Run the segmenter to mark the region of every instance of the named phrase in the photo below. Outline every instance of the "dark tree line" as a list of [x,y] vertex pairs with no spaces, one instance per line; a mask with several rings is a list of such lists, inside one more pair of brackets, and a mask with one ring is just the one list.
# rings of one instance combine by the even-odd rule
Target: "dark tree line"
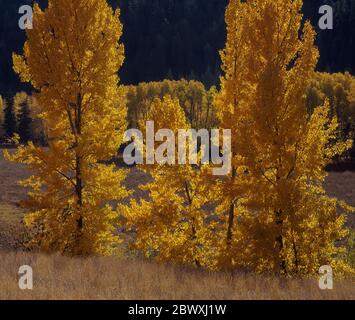
[[7,143],[18,134],[19,143],[26,143],[30,141],[37,143],[44,144],[45,140],[44,130],[42,121],[34,116],[34,100],[24,92],[18,92],[12,99],[8,100],[1,98],[0,123],[0,143]]
[[[220,68],[219,50],[223,47],[226,35],[224,19],[224,12],[228,0],[108,0],[112,6],[121,8],[121,19],[124,25],[124,33],[123,40],[126,52],[126,59],[120,74],[123,83],[128,85],[142,82],[157,81],[165,79],[193,79],[202,81],[207,87],[218,83]],[[354,35],[355,31],[355,0],[304,0],[304,17],[310,19],[316,27],[320,16],[318,12],[319,8],[322,4],[332,5],[334,9],[335,21],[334,30],[321,31],[317,27],[318,37],[318,43],[321,53],[321,57],[318,67],[318,71],[337,72],[348,71],[355,75],[355,62],[353,56],[355,49]],[[0,15],[0,94],[6,97],[12,97],[14,93],[23,90],[30,89],[22,84],[12,70],[11,53],[21,51],[25,37],[24,32],[18,28],[18,9],[21,4],[33,4],[33,0],[0,0],[1,9]],[[46,6],[46,0],[38,0],[42,7]]]

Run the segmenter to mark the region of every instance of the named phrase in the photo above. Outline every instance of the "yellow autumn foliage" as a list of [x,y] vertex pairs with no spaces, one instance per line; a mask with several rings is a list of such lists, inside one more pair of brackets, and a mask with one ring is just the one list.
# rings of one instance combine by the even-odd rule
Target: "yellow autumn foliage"
[[[118,42],[123,32],[118,10],[114,13],[105,0],[50,0],[45,11],[34,5],[34,30],[27,30],[27,38],[22,55],[13,55],[14,70],[36,90],[35,99],[36,116],[44,122],[49,148],[39,147],[32,143],[20,146],[15,153],[5,152],[6,159],[26,164],[35,174],[20,184],[31,189],[23,205],[30,211],[24,221],[33,233],[29,246],[48,252],[59,252],[70,255],[113,254],[119,242],[116,230],[119,218],[123,218],[125,230],[130,233],[130,249],[159,261],[188,264],[209,269],[240,269],[281,274],[286,276],[316,274],[322,265],[331,265],[338,275],[355,272],[345,262],[346,251],[341,244],[348,234],[344,213],[354,212],[354,208],[326,194],[324,183],[327,176],[326,166],[350,149],[354,142],[344,134],[342,114],[335,112],[345,99],[350,107],[344,114],[352,114],[355,97],[355,87],[351,75],[335,76],[314,73],[320,53],[315,46],[315,32],[309,21],[302,22],[302,0],[230,0],[226,11],[227,39],[225,48],[221,51],[222,71],[220,90],[212,89],[206,94],[201,83],[167,82],[120,88],[117,73],[124,60],[123,46]],[[127,122],[126,99],[130,105],[130,122],[146,132],[147,121],[154,121],[155,133],[161,129],[170,129],[176,139],[181,129],[199,128],[204,124],[210,129],[215,126],[215,116],[221,129],[232,129],[232,171],[225,177],[213,176],[210,164],[182,165],[170,162],[139,165],[138,169],[151,179],[139,188],[148,196],[139,200],[132,199],[127,206],[121,203],[130,193],[122,185],[127,172],[107,164],[116,153],[123,140]],[[167,141],[154,142],[154,148],[162,149]],[[20,94],[15,97],[15,108],[25,97]],[[325,92],[329,83],[334,84],[335,92]],[[145,135],[142,147],[147,151],[149,139]],[[174,143],[175,158],[179,157],[178,145]],[[116,210],[112,204],[122,201]]]
[[[211,224],[205,219],[209,216],[203,207],[212,197],[208,181],[210,174],[208,166],[196,168],[190,165],[166,164],[162,165],[157,164],[153,165],[143,165],[139,168],[151,176],[153,181],[139,187],[148,192],[149,199],[137,201],[133,200],[128,207],[121,207],[121,211],[127,220],[127,228],[135,233],[135,238],[130,248],[143,252],[145,256],[151,257],[161,261],[181,263],[204,267],[212,267],[215,253],[211,242],[215,237]],[[177,138],[179,129],[189,129],[190,127],[184,112],[176,98],[166,96],[162,99],[156,98],[152,103],[146,120],[154,122],[155,130],[166,129],[172,130]],[[146,122],[141,120],[141,130],[145,131]],[[179,151],[176,149],[176,158]],[[155,147],[160,147],[158,142]]]
[[321,265],[329,264],[337,268],[338,273],[349,269],[340,259],[344,249],[336,245],[336,241],[345,237],[348,231],[344,228],[345,219],[338,209],[339,205],[349,212],[351,208],[326,195],[324,190],[325,168],[335,156],[340,155],[352,146],[352,140],[337,141],[338,133],[337,119],[331,116],[328,102],[316,109],[310,118],[307,112],[306,95],[307,86],[314,73],[319,54],[314,44],[315,32],[308,21],[302,26],[302,1],[266,0],[251,0],[242,3],[238,0],[231,0],[226,11],[226,20],[228,33],[226,47],[221,54],[224,74],[221,78],[221,90],[216,101],[221,127],[232,128],[233,142],[233,173],[224,184],[222,195],[228,200],[218,209],[223,220],[227,210],[230,218],[225,220],[224,236],[222,233],[220,266],[230,268],[241,267],[262,272],[275,272],[287,275],[316,273]]
[[47,252],[58,251],[70,255],[109,254],[117,245],[118,240],[113,226],[117,218],[116,212],[108,201],[120,200],[129,194],[121,185],[126,173],[102,162],[111,159],[116,153],[126,128],[126,108],[121,102],[122,91],[118,86],[117,72],[124,60],[124,48],[119,42],[122,32],[122,26],[119,20],[119,11],[113,12],[105,0],[80,0],[76,1],[64,0],[53,0],[48,2],[48,8],[43,12],[37,4],[34,7],[34,29],[26,31],[27,36],[22,55],[13,54],[14,68],[23,81],[30,82],[36,91],[37,111],[39,117],[45,121],[48,141],[48,148],[36,146],[32,143],[19,147],[15,154],[6,153],[7,159],[24,163],[36,173],[21,184],[32,189],[23,205],[31,211],[25,218],[26,225],[32,228],[34,235],[29,245]]

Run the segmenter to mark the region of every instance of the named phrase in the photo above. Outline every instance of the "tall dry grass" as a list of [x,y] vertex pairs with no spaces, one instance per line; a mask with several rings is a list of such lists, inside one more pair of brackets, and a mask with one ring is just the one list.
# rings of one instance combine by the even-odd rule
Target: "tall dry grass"
[[[126,260],[112,257],[72,259],[60,256],[50,256],[16,252],[9,253],[1,252],[0,257],[0,299],[97,299],[144,300],[149,299],[166,300],[185,299],[228,300],[271,299],[355,299],[355,285],[349,281],[335,281],[334,290],[320,291],[317,279],[299,280],[286,280],[275,277],[236,273],[216,273],[186,268],[177,266],[161,265],[137,259]],[[33,269],[33,290],[21,291],[18,286],[18,270],[21,265],[30,265]]]

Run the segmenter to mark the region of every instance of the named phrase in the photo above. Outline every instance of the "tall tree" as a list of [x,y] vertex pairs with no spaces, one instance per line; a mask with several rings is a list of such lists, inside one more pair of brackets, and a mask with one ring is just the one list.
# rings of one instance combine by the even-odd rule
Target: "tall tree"
[[[140,188],[148,192],[149,200],[131,201],[130,206],[122,208],[127,221],[127,227],[136,234],[132,244],[132,248],[160,261],[188,264],[200,267],[213,267],[214,259],[214,248],[210,243],[214,237],[210,223],[207,219],[208,214],[204,207],[211,197],[208,179],[209,175],[207,166],[198,169],[188,164],[184,165],[169,162],[170,151],[166,152],[167,141],[161,143],[155,142],[155,149],[166,156],[167,164],[141,165],[140,169],[152,176],[152,181],[147,184],[141,185]],[[155,98],[152,103],[150,110],[147,116],[147,120],[154,121],[154,129],[156,133],[163,129],[170,129],[174,134],[174,143],[170,145],[176,160],[179,156],[178,146],[175,140],[180,129],[189,129],[190,125],[177,98],[174,99],[167,95],[163,99]],[[146,129],[146,123],[141,120],[141,126],[143,133]],[[147,143],[148,136],[145,141],[145,148],[152,148]]]
[[34,6],[34,28],[27,31],[27,40],[24,46],[23,55],[13,55],[14,69],[24,82],[30,82],[37,91],[36,97],[38,104],[40,118],[46,121],[48,148],[37,147],[32,144],[20,147],[14,155],[6,154],[8,159],[27,164],[36,174],[21,184],[33,188],[23,205],[32,211],[24,217],[26,225],[33,228],[34,236],[29,244],[48,252],[57,251],[70,255],[107,254],[115,248],[118,240],[114,233],[114,223],[117,215],[108,201],[122,199],[128,193],[121,185],[126,173],[102,162],[114,156],[121,142],[126,125],[126,109],[122,102],[121,90],[118,86],[117,72],[124,60],[124,48],[119,42],[122,32],[122,26],[119,20],[119,11],[113,12],[105,0],[50,0],[46,10],[42,11],[38,5]]
[[234,167],[235,177],[225,183],[226,198],[230,203],[227,224],[227,255],[229,259],[223,262],[229,266],[241,265],[259,271],[271,271],[283,274],[304,273],[316,273],[321,265],[328,264],[341,270],[348,268],[340,261],[345,249],[336,245],[336,240],[344,238],[347,232],[344,228],[345,217],[338,212],[338,206],[351,210],[348,206],[326,195],[323,184],[326,176],[325,166],[331,162],[334,156],[341,154],[351,146],[351,141],[337,141],[337,119],[329,117],[330,111],[328,103],[317,108],[311,117],[307,116],[306,95],[307,83],[313,75],[318,58],[318,51],[314,45],[315,33],[308,21],[302,26],[302,0],[250,0],[245,2],[230,0],[226,15],[228,36],[226,47],[222,54],[223,67],[225,74],[221,79],[221,92],[217,101],[221,124],[234,130]]

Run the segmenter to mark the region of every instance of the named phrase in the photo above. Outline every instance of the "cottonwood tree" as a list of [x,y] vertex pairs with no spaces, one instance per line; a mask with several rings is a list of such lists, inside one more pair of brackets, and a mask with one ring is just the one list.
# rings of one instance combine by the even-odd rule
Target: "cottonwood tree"
[[[142,165],[138,167],[151,176],[152,181],[139,187],[148,193],[148,199],[143,199],[139,201],[132,200],[129,207],[124,207],[119,211],[124,213],[127,228],[135,233],[131,249],[140,251],[145,255],[160,261],[180,263],[209,268],[214,266],[214,248],[211,244],[215,236],[213,232],[213,223],[207,221],[208,214],[204,207],[212,197],[209,181],[209,166],[194,167],[188,164],[184,165],[169,162],[168,154],[164,151],[167,147],[166,142],[155,142],[154,149],[162,151],[167,159],[166,165],[161,163]],[[166,96],[162,99],[157,98],[153,100],[146,120],[154,122],[155,134],[161,129],[170,129],[174,134],[173,140],[177,137],[179,129],[189,129],[190,125],[177,98]],[[178,146],[175,142],[172,148],[176,160],[179,156]],[[146,129],[146,123],[143,119],[140,124],[143,133]],[[144,143],[145,149],[149,148],[145,137]]]
[[34,28],[26,31],[27,36],[22,55],[13,54],[14,68],[24,82],[30,82],[37,92],[36,97],[38,104],[40,118],[45,121],[47,130],[48,148],[41,148],[30,143],[19,148],[15,154],[7,154],[7,159],[27,164],[35,174],[20,184],[33,188],[23,205],[31,211],[25,218],[26,225],[32,228],[34,235],[29,245],[50,252],[56,251],[70,255],[107,254],[111,253],[118,240],[114,233],[114,224],[117,214],[107,201],[123,199],[128,193],[121,185],[126,173],[102,162],[114,156],[122,140],[126,124],[126,108],[121,103],[121,92],[118,86],[117,72],[124,60],[124,48],[119,42],[122,32],[122,26],[119,20],[119,10],[113,12],[105,0],[50,0],[47,9],[42,11],[38,5],[34,5]]
[[231,0],[226,9],[225,18],[227,30],[227,37],[225,49],[221,51],[222,66],[222,70],[224,74],[220,79],[221,83],[221,90],[215,95],[215,104],[216,114],[220,127],[231,129],[232,135],[232,144],[231,148],[232,156],[232,169],[230,174],[224,178],[221,187],[222,191],[218,200],[219,204],[216,211],[222,222],[218,230],[220,242],[217,245],[219,254],[218,265],[223,268],[236,268],[243,259],[241,256],[243,249],[238,247],[239,243],[238,239],[242,236],[239,228],[236,228],[236,219],[242,214],[243,208],[239,204],[246,190],[245,180],[241,179],[243,177],[245,169],[239,155],[241,137],[241,125],[245,120],[245,111],[242,107],[242,98],[246,93],[249,88],[244,86],[245,80],[252,76],[253,70],[248,69],[245,62],[245,56],[252,54],[248,47],[243,47],[247,36],[246,32],[242,32],[242,19],[246,15],[245,8],[240,1]]
[[224,229],[225,239],[222,249],[221,266],[230,267],[241,266],[258,271],[269,271],[283,274],[316,273],[321,265],[329,264],[341,271],[347,268],[340,258],[344,248],[336,246],[336,240],[344,238],[347,232],[344,228],[345,217],[339,214],[338,208],[352,209],[343,203],[326,195],[324,188],[324,181],[327,175],[324,167],[331,162],[334,156],[341,154],[351,146],[351,141],[337,141],[338,124],[336,118],[329,117],[330,110],[328,102],[316,109],[310,117],[307,112],[306,95],[307,85],[312,76],[319,56],[318,51],[314,45],[315,33],[309,22],[302,23],[302,0],[250,0],[246,2],[230,0],[226,13],[226,19],[228,36],[226,46],[221,55],[223,64],[224,75],[221,79],[221,91],[216,101],[221,125],[232,129],[234,158],[232,175],[224,184],[225,204],[220,213],[224,219],[226,210],[228,215]]

